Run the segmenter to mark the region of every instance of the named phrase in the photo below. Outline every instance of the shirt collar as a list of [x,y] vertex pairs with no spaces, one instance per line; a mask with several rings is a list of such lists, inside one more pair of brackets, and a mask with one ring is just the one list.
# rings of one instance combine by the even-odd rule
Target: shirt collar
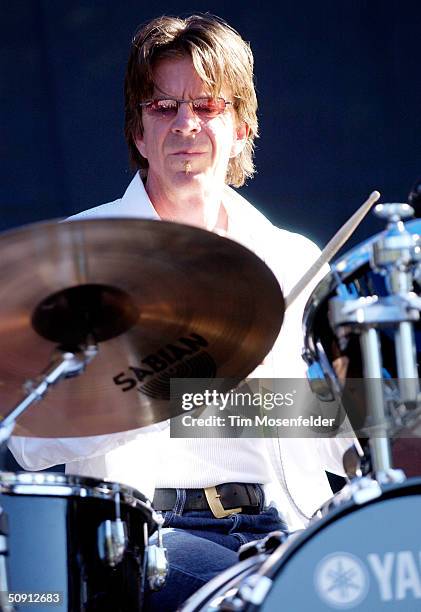
[[121,200],[121,204],[124,206],[124,210],[131,214],[130,216],[156,220],[160,219],[145,189],[144,185],[138,172],[137,172],[127,188]]
[[[228,221],[228,227],[226,236],[247,246],[255,242],[253,238],[262,225],[269,226],[272,224],[241,195],[228,186],[223,189],[222,203],[227,213]],[[160,219],[145,189],[145,188],[138,171],[133,178],[122,198],[121,202],[124,206],[125,211],[131,216],[156,220]]]

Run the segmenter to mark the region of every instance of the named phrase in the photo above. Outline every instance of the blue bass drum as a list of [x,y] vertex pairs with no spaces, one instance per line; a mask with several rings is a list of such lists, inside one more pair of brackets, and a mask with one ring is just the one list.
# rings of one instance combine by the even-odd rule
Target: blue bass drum
[[383,486],[377,498],[360,505],[349,499],[322,510],[323,518],[317,520],[305,531],[292,536],[245,577],[245,561],[238,564],[237,579],[232,577],[234,567],[224,573],[227,577],[222,588],[222,575],[213,580],[190,599],[182,612],[226,610],[275,612],[331,612],[335,610],[354,610],[358,612],[419,612],[421,608],[421,546],[420,529],[421,505],[421,479],[413,479],[399,485]]

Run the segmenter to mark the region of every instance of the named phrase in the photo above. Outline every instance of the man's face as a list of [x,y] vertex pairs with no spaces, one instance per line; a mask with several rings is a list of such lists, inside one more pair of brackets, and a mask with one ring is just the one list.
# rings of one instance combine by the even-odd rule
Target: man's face
[[[238,122],[232,105],[227,105],[223,113],[211,118],[204,118],[196,115],[190,104],[180,104],[175,116],[158,116],[143,108],[143,135],[135,140],[138,151],[149,161],[149,166],[146,187],[149,193],[169,196],[180,194],[183,198],[209,193],[224,185],[229,159],[237,155],[242,149],[245,143],[247,134],[247,126]],[[159,62],[154,71],[155,88],[153,98],[195,99],[210,96],[194,68],[190,56],[181,58],[164,59]],[[229,90],[223,90],[219,95],[227,101],[233,101]]]

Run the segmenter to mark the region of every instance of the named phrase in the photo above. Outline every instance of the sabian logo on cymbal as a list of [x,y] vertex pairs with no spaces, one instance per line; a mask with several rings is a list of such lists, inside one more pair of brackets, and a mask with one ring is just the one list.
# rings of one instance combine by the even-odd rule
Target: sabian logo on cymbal
[[114,384],[121,386],[121,391],[126,392],[136,388],[140,392],[157,399],[170,399],[170,378],[215,378],[217,367],[212,357],[202,349],[209,345],[208,341],[197,333],[192,333],[188,336],[184,336],[142,359],[139,366],[129,366],[127,371],[123,371],[113,377]]

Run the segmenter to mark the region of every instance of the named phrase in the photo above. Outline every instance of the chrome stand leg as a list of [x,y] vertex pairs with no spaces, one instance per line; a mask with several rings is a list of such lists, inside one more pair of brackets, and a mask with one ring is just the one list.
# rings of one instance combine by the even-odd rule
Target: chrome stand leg
[[419,391],[419,386],[416,351],[416,346],[412,322],[400,322],[395,333],[396,361],[397,370],[399,379],[400,395],[402,402],[408,401],[413,402],[417,402]]
[[367,400],[367,405],[369,426],[373,428],[373,435],[370,434],[370,446],[372,463],[374,472],[386,472],[392,469],[391,447],[390,442],[387,436],[387,428],[384,395],[383,392],[383,383],[381,355],[377,330],[372,327],[362,331],[360,335],[360,339],[364,368],[365,385]]

